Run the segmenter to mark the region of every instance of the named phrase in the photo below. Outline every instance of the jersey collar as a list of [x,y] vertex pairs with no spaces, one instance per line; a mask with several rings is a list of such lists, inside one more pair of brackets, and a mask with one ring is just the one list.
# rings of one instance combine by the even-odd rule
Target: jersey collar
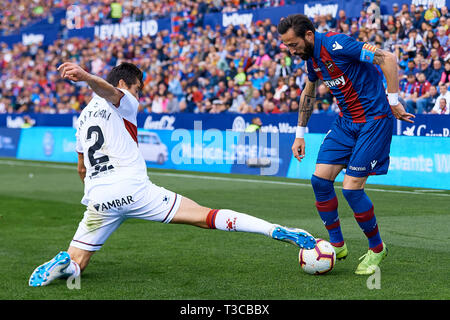
[[314,52],[313,57],[316,59],[320,59],[321,49],[322,44],[322,40],[323,34],[316,31],[315,30],[314,45]]

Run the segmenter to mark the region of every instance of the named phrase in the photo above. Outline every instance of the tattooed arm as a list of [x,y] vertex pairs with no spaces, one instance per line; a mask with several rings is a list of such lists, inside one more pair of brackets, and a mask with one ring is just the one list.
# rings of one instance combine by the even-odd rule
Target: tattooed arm
[[382,49],[377,49],[374,54],[373,63],[379,65],[386,79],[387,85],[387,91],[391,93],[395,93],[399,91],[398,67],[397,63],[397,59],[395,55],[389,52],[381,50]]
[[316,100],[316,82],[311,82],[307,79],[305,86],[304,90],[303,90],[300,98],[299,109],[298,122],[298,126],[306,127],[312,113],[315,100]]
[[399,87],[398,68],[397,59],[395,55],[389,52],[380,49],[376,49],[373,59],[373,63],[379,65],[386,79],[387,85],[387,90],[391,107],[392,112],[397,119],[413,123],[411,119],[415,117],[413,114],[407,113],[401,103],[398,102],[398,98],[391,98],[391,96],[398,97]]
[[316,97],[316,82],[312,82],[307,79],[304,90],[302,92],[300,99],[299,111],[298,120],[298,125],[296,134],[296,138],[292,146],[292,150],[294,157],[300,161],[304,158],[305,154],[305,140],[303,137],[304,131],[310,118],[313,111],[313,108]]

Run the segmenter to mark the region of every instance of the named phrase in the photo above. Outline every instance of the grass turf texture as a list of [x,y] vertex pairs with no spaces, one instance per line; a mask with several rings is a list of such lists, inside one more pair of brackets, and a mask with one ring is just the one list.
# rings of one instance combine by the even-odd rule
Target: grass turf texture
[[[0,159],[0,200],[2,209],[0,215],[0,299],[186,299],[190,300],[219,299],[271,300],[336,299],[450,299],[449,275],[450,253],[450,191],[413,192],[416,189],[387,186],[368,185],[366,189],[374,204],[382,237],[390,252],[381,267],[381,289],[369,290],[366,285],[368,277],[353,275],[359,258],[367,249],[367,240],[357,224],[337,184],[341,225],[349,250],[349,256],[326,275],[312,276],[302,272],[298,263],[298,249],[292,245],[272,240],[260,235],[207,230],[185,225],[164,225],[159,223],[136,220],[128,220],[114,233],[99,252],[94,255],[88,268],[82,276],[80,290],[68,290],[65,280],[58,280],[44,288],[29,288],[27,281],[35,267],[51,258],[61,250],[66,250],[85,209],[80,203],[83,189],[73,164],[56,164]],[[149,174],[152,181],[212,208],[227,208],[250,214],[282,225],[304,228],[316,236],[327,239],[327,233],[315,209],[313,192],[308,181],[269,177],[192,173],[150,169]]]

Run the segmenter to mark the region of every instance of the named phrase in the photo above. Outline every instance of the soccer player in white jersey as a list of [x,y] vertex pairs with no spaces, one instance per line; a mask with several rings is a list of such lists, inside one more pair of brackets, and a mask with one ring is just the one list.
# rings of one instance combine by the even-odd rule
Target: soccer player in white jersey
[[166,223],[188,224],[204,228],[255,233],[291,243],[301,248],[313,249],[317,241],[309,233],[301,229],[293,229],[280,226],[246,214],[226,209],[216,210],[202,206],[187,198],[161,187],[154,185],[148,178],[146,164],[138,148],[137,139],[137,129],[138,95],[143,83],[143,73],[133,64],[124,62],[112,69],[105,80],[87,72],[74,63],[64,63],[58,68],[63,78],[76,82],[85,81],[95,93],[93,98],[79,117],[77,131],[78,172],[85,186],[84,196],[81,202],[86,206],[86,210],[67,251],[61,251],[51,260],[36,268],[29,279],[29,286],[45,286],[57,278],[76,277],[86,268],[92,255],[99,250],[110,235],[128,218],[135,218]]

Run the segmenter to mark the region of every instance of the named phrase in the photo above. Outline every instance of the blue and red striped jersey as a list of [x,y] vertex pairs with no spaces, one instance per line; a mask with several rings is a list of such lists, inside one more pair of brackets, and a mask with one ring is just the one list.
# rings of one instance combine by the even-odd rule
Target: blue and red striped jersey
[[373,63],[373,59],[376,48],[370,44],[357,41],[351,37],[346,35],[332,32],[324,33],[315,32],[314,55],[307,62],[308,77],[310,81],[315,82],[320,78],[336,98],[340,109],[340,116],[357,123],[362,123],[392,115],[383,83],[383,76]]

